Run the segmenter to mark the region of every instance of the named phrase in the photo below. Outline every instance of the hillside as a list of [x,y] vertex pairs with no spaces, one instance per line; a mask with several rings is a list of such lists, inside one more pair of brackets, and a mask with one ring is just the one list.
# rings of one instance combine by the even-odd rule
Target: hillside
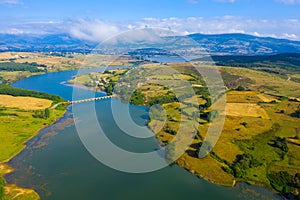
[[194,34],[188,36],[190,37],[202,45],[202,47],[208,51],[208,53],[214,54],[237,55],[265,55],[285,53],[295,52],[299,53],[300,47],[300,41],[294,41],[283,39],[279,39],[268,37],[258,37],[250,35],[242,34],[226,34],[212,35]]
[[[259,37],[243,34],[221,34],[217,35],[193,34],[187,36],[163,37],[171,44],[178,43],[183,46],[171,45],[167,48],[176,51],[184,47],[188,52],[189,55],[193,55],[195,46],[189,46],[189,38],[195,40],[205,50],[203,51],[215,55],[267,55],[283,53],[300,53],[300,41],[295,41],[283,39],[278,39],[267,37]],[[69,52],[91,52],[99,42],[94,42],[86,41],[75,38],[68,34],[37,35],[28,35],[24,34],[18,35],[4,34],[0,34],[0,52],[7,51],[35,51],[48,52],[52,51]],[[149,42],[149,48],[152,41],[143,41],[143,44]],[[122,45],[119,45],[120,49],[122,49]],[[99,51],[105,51],[104,49]]]

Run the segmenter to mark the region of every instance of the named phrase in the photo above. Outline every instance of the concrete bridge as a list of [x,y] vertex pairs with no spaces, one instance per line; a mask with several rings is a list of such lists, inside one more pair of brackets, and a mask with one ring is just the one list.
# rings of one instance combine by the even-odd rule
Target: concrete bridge
[[93,98],[78,100],[68,102],[71,104],[76,104],[88,102],[103,100],[113,98],[113,95],[109,95],[111,96],[106,96]]

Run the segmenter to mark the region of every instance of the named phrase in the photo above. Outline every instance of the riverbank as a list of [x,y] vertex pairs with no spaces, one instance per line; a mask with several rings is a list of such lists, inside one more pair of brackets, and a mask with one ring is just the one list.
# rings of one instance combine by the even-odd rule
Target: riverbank
[[[1,153],[0,158],[0,180],[7,174],[13,172],[13,168],[8,165],[9,161],[21,152],[26,148],[26,143],[37,135],[38,135],[41,130],[48,126],[52,125],[64,115],[66,111],[65,107],[61,107],[57,109],[53,109],[47,108],[44,110],[39,108],[49,107],[49,100],[45,100],[32,97],[11,97],[10,99],[14,98],[13,108],[7,107],[1,107],[0,112],[0,138],[1,144],[0,149]],[[1,186],[0,191],[4,189],[4,195],[3,193],[5,199],[39,199],[39,195],[35,191],[31,189],[21,188],[13,184],[6,184]],[[26,107],[26,111],[24,108],[24,98],[31,102],[30,107]],[[2,104],[7,105],[11,104],[11,102],[3,103],[5,99],[1,99]],[[49,113],[44,116],[39,115],[44,112]],[[41,104],[44,102],[45,106]],[[20,107],[16,106],[20,105]]]
[[[137,105],[150,106],[158,103],[165,109],[167,119],[163,128],[158,120],[151,120],[148,124],[149,128],[155,132],[158,140],[165,144],[170,144],[176,136],[179,125],[195,120],[193,116],[195,109],[191,99],[196,97],[202,109],[201,119],[196,119],[199,123],[197,129],[198,133],[196,138],[187,150],[175,163],[181,167],[202,178],[222,186],[234,186],[240,181],[267,188],[278,194],[296,197],[299,193],[297,183],[299,172],[299,163],[300,157],[294,154],[299,151],[299,119],[292,114],[298,109],[299,102],[289,98],[287,94],[294,94],[289,86],[300,88],[299,83],[288,83],[291,85],[283,85],[281,77],[269,73],[246,69],[223,67],[219,68],[229,88],[227,92],[226,118],[224,127],[217,143],[209,154],[204,158],[200,159],[198,154],[210,124],[209,116],[211,111],[211,104],[208,104],[209,98],[204,98],[206,94],[205,88],[193,87],[197,95],[190,98],[185,96],[183,91],[181,103],[176,102],[173,93],[158,84],[162,81],[171,80],[180,76],[184,79],[193,81],[191,85],[204,85],[186,65],[183,69],[177,66],[177,70],[182,70],[180,75],[175,76],[161,74],[154,76],[149,76],[152,67],[145,66],[142,72],[138,70],[127,73],[115,71],[108,71],[102,74],[95,73],[77,77],[77,81],[85,86],[92,85],[107,91],[115,90],[123,98],[129,95],[131,77],[150,77],[151,84],[136,83],[139,87],[132,94],[129,102]],[[281,96],[270,95],[256,88],[281,85]],[[269,82],[258,82],[253,75],[258,73],[263,77],[271,77]],[[240,87],[230,88],[230,83],[235,80],[245,80]],[[123,83],[117,83],[121,73]],[[235,74],[245,70],[247,74]],[[156,116],[160,118],[159,111]]]

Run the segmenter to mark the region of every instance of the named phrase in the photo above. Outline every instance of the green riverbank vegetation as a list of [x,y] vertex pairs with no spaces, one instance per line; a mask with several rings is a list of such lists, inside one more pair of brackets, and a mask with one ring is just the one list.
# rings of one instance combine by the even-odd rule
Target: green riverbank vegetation
[[[218,142],[206,158],[199,158],[199,149],[203,143],[207,131],[211,124],[211,117],[223,113],[215,113],[212,107],[218,102],[212,102],[203,78],[187,63],[168,63],[156,65],[170,65],[180,73],[167,75],[162,73],[151,76],[151,68],[155,64],[145,66],[144,72],[134,69],[119,71],[107,71],[103,73],[93,73],[76,77],[73,81],[107,91],[108,86],[109,92],[113,90],[123,100],[128,99],[133,104],[148,106],[159,104],[164,108],[166,116],[165,124],[160,121],[160,112],[155,112],[151,115],[158,115],[149,121],[148,126],[156,133],[156,137],[163,143],[168,144],[174,139],[179,129],[179,124],[188,132],[196,121],[197,135],[188,149],[175,163],[200,177],[221,185],[231,186],[241,181],[266,187],[290,199],[299,199],[300,147],[299,107],[300,83],[291,79],[286,79],[279,74],[245,68],[231,67],[217,67],[223,78],[227,90],[226,94],[227,98],[225,124]],[[186,88],[177,86],[177,79],[184,79],[192,85],[195,96],[185,95]],[[159,84],[167,80],[175,80],[171,85],[177,89],[177,94],[172,90]],[[136,77],[145,77],[152,83],[140,82],[135,82]],[[137,86],[132,92],[131,82]],[[194,112],[200,110],[200,117]],[[210,145],[208,140],[205,145]],[[196,98],[198,102],[192,100]]]
[[[6,163],[25,148],[25,143],[37,134],[39,130],[54,123],[58,119],[62,117],[65,112],[65,104],[61,104],[61,106],[57,106],[53,109],[50,107],[56,104],[65,102],[65,100],[57,96],[44,93],[14,88],[6,85],[0,85],[0,153],[0,199],[6,200],[13,199],[26,199],[30,200],[39,199],[38,193],[30,189],[19,188],[15,185],[6,184],[5,180],[2,178],[5,174],[10,173],[13,169]],[[24,107],[24,98],[26,98],[26,102],[31,102],[26,105],[26,110]]]

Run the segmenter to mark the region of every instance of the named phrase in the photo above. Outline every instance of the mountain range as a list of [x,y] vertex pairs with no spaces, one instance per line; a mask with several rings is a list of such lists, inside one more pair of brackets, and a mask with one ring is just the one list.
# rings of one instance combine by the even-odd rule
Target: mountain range
[[[176,36],[176,40],[182,43],[186,41],[184,38],[194,39],[206,52],[212,55],[270,55],[284,53],[300,53],[300,41],[295,41],[284,39],[279,39],[268,37],[260,37],[244,34],[217,34],[213,35],[201,34],[193,34],[186,36]],[[66,34],[36,35],[30,35],[22,34],[18,35],[6,34],[0,34],[0,52],[11,51],[26,51],[33,52],[37,51],[44,52],[82,52],[89,52],[97,46],[98,42],[91,42],[75,38],[70,35]],[[185,50],[192,53],[192,48],[187,45]],[[172,47],[176,49],[176,46]]]

